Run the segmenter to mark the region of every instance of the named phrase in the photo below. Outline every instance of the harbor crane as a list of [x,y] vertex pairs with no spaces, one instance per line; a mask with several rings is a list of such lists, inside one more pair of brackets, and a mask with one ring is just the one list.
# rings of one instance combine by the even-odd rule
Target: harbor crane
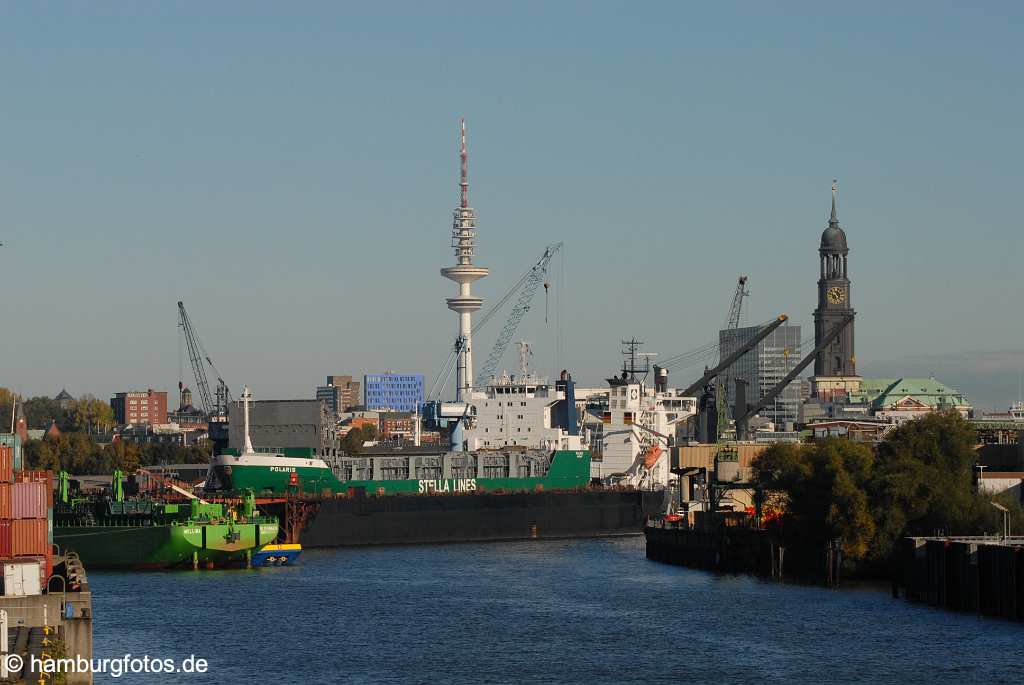
[[[227,385],[217,370],[198,336],[182,301],[178,301],[179,319],[179,324],[187,346],[200,400],[207,415],[211,417],[226,417],[231,396]],[[205,369],[204,363],[208,365],[217,378],[216,395],[211,394],[210,388]],[[183,382],[179,379],[179,392],[183,387]]]
[[738,347],[713,368],[705,370],[705,374],[682,392],[683,396],[694,396],[699,393],[697,425],[698,438],[702,443],[718,442],[725,420],[722,408],[724,389],[720,382],[709,386],[719,375],[726,371],[737,361],[785,322],[789,319],[786,314],[780,314],[775,320],[765,326],[753,337]]
[[546,247],[541,257],[494,306],[489,312],[482,317],[473,329],[474,333],[481,327],[507,302],[518,293],[518,298],[486,361],[475,379],[475,385],[480,388],[496,373],[499,364],[516,332],[518,326],[529,310],[534,296],[539,286],[543,283],[546,294],[549,286],[546,278],[551,259],[562,247],[564,243],[560,242]]
[[[504,305],[518,295],[516,302],[488,357],[474,381],[475,387],[481,387],[497,372],[497,368],[520,323],[530,308],[532,300],[539,286],[543,283],[546,294],[549,286],[546,278],[551,259],[562,247],[564,243],[560,242],[546,247],[540,259],[472,326],[470,334],[474,335],[495,316]],[[461,444],[462,428],[474,419],[475,409],[467,396],[453,403],[442,399],[448,383],[458,368],[460,356],[466,353],[467,339],[461,335],[457,339],[448,357],[439,370],[427,394],[422,416],[427,425],[435,429],[445,429],[450,432],[453,446]]]
[[790,383],[812,362],[818,354],[835,340],[847,325],[853,321],[855,315],[849,314],[833,328],[815,347],[812,351],[808,354],[776,385],[753,404],[748,404],[746,398],[746,382],[741,379],[736,379],[735,419],[737,440],[749,440],[749,420],[762,409],[773,402]]
[[[725,326],[726,334],[726,340],[730,348],[735,344],[736,332],[739,328],[744,297],[750,294],[746,287],[748,279],[747,275],[739,275],[736,287]],[[727,390],[731,385],[733,376],[731,369],[727,369],[717,383],[715,397],[716,401],[717,425],[720,427],[726,424],[727,418]]]
[[683,390],[682,396],[691,396],[706,385],[710,381],[715,378],[753,348],[776,329],[788,320],[788,315],[780,314],[777,318],[767,325],[761,328],[759,332],[729,355],[713,368],[706,371],[702,377]]

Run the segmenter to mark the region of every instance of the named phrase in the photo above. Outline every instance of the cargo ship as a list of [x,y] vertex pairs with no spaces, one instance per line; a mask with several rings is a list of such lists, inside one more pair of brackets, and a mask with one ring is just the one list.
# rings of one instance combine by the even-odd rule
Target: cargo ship
[[92,568],[162,569],[167,568],[215,568],[249,566],[254,554],[278,537],[278,519],[258,513],[251,493],[238,507],[222,503],[210,503],[196,498],[175,502],[147,498],[129,499],[124,498],[121,472],[115,472],[112,482],[113,496],[70,498],[66,474],[61,474],[54,511],[54,541],[62,550],[76,552],[85,565]]
[[[212,459],[205,491],[227,494],[247,487],[266,502],[262,508],[285,521],[287,496],[298,496],[312,504],[300,537],[304,548],[378,544],[426,543],[641,534],[647,516],[665,511],[666,491],[591,486],[590,453],[572,429],[561,429],[560,424],[575,427],[575,416],[551,410],[573,406],[571,379],[564,378],[555,386],[532,380],[516,398],[520,411],[529,413],[531,406],[545,407],[554,424],[536,445],[506,444],[468,451],[414,449],[324,459],[312,448],[253,448],[249,432],[249,389],[242,394],[243,449],[227,449]],[[497,395],[515,384],[497,382],[489,390]]]
[[322,460],[300,450],[284,450],[278,453],[224,454],[214,458],[208,487],[229,490],[244,486],[277,501],[263,507],[283,519],[286,509],[280,498],[290,494],[316,497],[315,509],[300,537],[304,548],[381,544],[429,543],[625,535],[642,533],[645,517],[665,511],[666,491],[588,487],[590,466],[588,450],[544,452],[540,450],[483,451],[422,456],[375,456],[338,458],[336,467],[341,478]]

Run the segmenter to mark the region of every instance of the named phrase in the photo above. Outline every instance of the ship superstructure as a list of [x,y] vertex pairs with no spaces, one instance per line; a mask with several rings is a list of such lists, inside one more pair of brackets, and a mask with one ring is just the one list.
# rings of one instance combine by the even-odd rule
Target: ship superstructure
[[520,341],[520,372],[517,376],[506,373],[491,378],[482,390],[472,393],[472,419],[468,422],[464,435],[469,450],[483,450],[516,447],[547,450],[583,450],[585,441],[581,434],[577,413],[574,382],[567,371],[562,372],[558,381],[550,383],[547,378],[534,375],[528,367],[529,343]]
[[623,342],[627,356],[621,375],[608,379],[609,386],[607,400],[600,405],[601,421],[589,436],[592,455],[591,476],[604,481],[623,481],[637,485],[641,477],[647,486],[668,486],[671,477],[668,451],[674,443],[677,426],[696,413],[697,398],[683,395],[683,390],[668,387],[667,370],[655,366],[654,384],[649,383],[650,369],[649,360],[637,351],[642,343],[634,339]]

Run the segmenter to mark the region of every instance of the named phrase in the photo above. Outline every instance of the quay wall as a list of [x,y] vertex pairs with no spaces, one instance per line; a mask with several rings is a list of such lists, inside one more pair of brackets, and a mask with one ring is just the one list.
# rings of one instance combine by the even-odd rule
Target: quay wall
[[655,561],[705,570],[729,573],[746,573],[776,577],[780,574],[780,562],[783,554],[765,531],[753,528],[723,527],[702,529],[685,527],[661,527],[648,525],[645,529],[647,558]]
[[[54,592],[42,595],[0,598],[0,609],[7,610],[10,632],[20,628],[37,628],[47,625],[61,628],[66,657],[80,656],[91,660],[93,656],[93,641],[91,591],[86,590],[78,592]],[[65,682],[69,685],[89,684],[93,682],[91,673],[68,673]]]
[[899,586],[907,599],[934,606],[1024,622],[1024,538],[965,537],[961,538],[904,538],[901,556]]

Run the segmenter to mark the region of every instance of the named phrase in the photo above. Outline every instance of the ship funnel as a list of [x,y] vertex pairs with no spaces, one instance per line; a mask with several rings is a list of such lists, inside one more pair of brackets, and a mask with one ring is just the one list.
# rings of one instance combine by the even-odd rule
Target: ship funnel
[[655,386],[656,392],[667,392],[668,388],[668,377],[669,373],[667,369],[656,364],[654,367],[655,375]]

